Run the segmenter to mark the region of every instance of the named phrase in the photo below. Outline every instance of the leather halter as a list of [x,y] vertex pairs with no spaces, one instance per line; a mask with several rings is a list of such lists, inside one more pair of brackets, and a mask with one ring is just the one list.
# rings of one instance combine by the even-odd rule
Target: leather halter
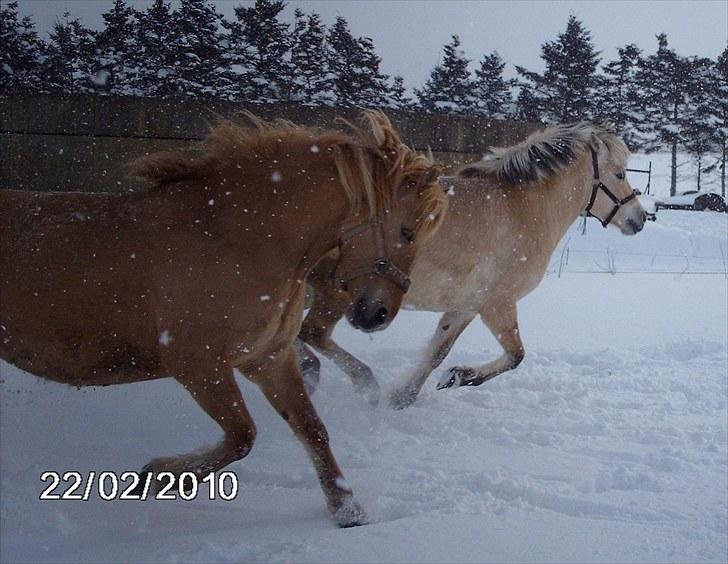
[[374,275],[383,277],[389,280],[399,287],[403,292],[407,292],[410,285],[410,279],[406,273],[400,269],[386,257],[386,251],[383,224],[378,220],[373,220],[358,225],[344,231],[338,240],[339,256],[339,261],[341,260],[341,254],[343,245],[354,238],[370,231],[374,238],[378,258],[371,264],[357,268],[343,275],[339,273],[339,262],[338,262],[332,274],[342,290],[346,290],[348,282],[356,278],[367,275]]
[[[606,228],[623,205],[636,198],[637,193],[634,191],[629,195],[621,199],[616,196],[600,179],[597,154],[593,148],[591,151],[592,155],[593,175],[594,181],[590,198],[588,203],[584,211],[585,216],[594,217],[599,220],[603,227]],[[596,200],[599,190],[603,191],[606,195],[614,204],[612,209],[605,219],[603,219],[590,212]]]

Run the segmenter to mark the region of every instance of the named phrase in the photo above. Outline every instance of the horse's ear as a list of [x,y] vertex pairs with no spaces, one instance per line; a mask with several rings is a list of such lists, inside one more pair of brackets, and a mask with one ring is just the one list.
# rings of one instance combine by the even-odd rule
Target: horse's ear
[[599,137],[596,130],[592,130],[590,138],[590,144],[593,150],[599,155],[601,151],[602,147],[606,146],[602,140]]
[[367,110],[362,113],[362,120],[373,137],[378,148],[383,151],[395,151],[399,149],[402,144],[401,140],[388,117],[382,111],[376,110]]
[[439,163],[435,163],[427,170],[424,176],[423,180],[423,184],[426,186],[431,184],[435,182],[441,176],[444,169],[443,165]]

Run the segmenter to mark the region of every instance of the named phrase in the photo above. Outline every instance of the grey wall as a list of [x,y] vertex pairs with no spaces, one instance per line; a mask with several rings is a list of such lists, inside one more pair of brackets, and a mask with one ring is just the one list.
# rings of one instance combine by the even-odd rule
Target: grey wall
[[[157,99],[129,97],[39,95],[26,93],[0,95],[0,189],[103,191],[112,192],[143,189],[143,183],[127,176],[124,165],[132,159],[154,151],[192,146],[196,141],[203,138],[208,127],[218,116],[228,117],[238,111],[247,109],[264,118],[282,117],[305,125],[332,127],[337,116],[356,121],[357,110],[337,108],[316,108],[294,105],[250,105],[212,100],[190,99]],[[490,120],[483,118],[395,111],[390,109],[387,113],[406,142],[420,150],[431,149],[437,159],[451,169],[476,160],[491,146],[508,145],[521,140],[537,127],[533,124]]]

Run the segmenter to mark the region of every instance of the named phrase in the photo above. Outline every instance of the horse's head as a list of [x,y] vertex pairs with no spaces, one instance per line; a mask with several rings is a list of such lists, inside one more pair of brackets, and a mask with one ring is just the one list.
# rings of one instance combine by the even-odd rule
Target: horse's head
[[[380,112],[365,112],[362,117],[367,127],[356,130],[367,149],[368,176],[367,206],[351,216],[342,229],[339,250],[339,261],[335,275],[341,285],[349,294],[352,301],[346,316],[353,326],[364,331],[372,331],[385,328],[396,316],[409,285],[409,276],[419,247],[438,227],[445,213],[447,198],[437,181],[441,167],[422,155],[418,155],[402,142],[386,116]],[[351,185],[357,176],[346,178],[344,183]]]
[[643,229],[648,215],[637,197],[638,193],[631,186],[627,179],[626,172],[629,150],[620,138],[610,133],[592,134],[591,152],[593,184],[586,210],[587,215],[593,216],[600,220],[604,228],[613,223],[624,235],[634,235]]

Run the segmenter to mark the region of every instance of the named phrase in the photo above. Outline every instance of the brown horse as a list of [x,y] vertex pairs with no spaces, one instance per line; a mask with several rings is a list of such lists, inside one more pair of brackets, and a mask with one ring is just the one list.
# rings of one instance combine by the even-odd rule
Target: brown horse
[[[441,229],[423,248],[416,261],[412,275],[412,288],[405,301],[410,309],[444,312],[420,364],[403,386],[394,392],[390,401],[394,407],[405,407],[413,402],[430,373],[440,365],[461,333],[478,313],[505,351],[501,358],[477,367],[455,367],[448,370],[437,389],[461,386],[477,386],[519,365],[525,354],[518,327],[516,303],[539,284],[544,275],[552,253],[568,228],[581,213],[597,217],[605,227],[611,223],[629,236],[643,229],[646,214],[625,177],[629,151],[620,138],[601,127],[581,123],[552,127],[532,135],[523,142],[512,147],[495,149],[479,163],[465,167],[456,176],[440,178],[441,186],[450,194],[449,211]],[[315,300],[303,324],[299,338],[334,360],[353,380],[355,388],[376,397],[378,386],[369,368],[332,341],[331,334],[348,303],[347,298],[328,282],[334,258],[328,256],[316,267],[309,280],[315,291]],[[305,378],[313,385],[318,378],[318,364],[312,352],[303,345],[298,346],[304,353]]]
[[351,321],[367,330],[386,326],[398,312],[417,245],[407,243],[403,234],[417,233],[418,243],[434,231],[443,216],[447,199],[436,181],[441,168],[404,145],[383,113],[363,113],[363,126],[347,134],[335,131],[316,132],[285,122],[265,123],[250,115],[254,128],[224,122],[212,130],[199,155],[160,153],[139,160],[133,170],[154,183],[149,193],[118,195],[0,191],[0,357],[20,368],[44,378],[77,386],[99,386],[173,377],[190,392],[199,406],[224,429],[224,438],[214,448],[184,456],[153,459],[146,471],[196,472],[201,477],[247,455],[257,433],[234,378],[234,366],[257,385],[310,453],[330,510],[341,527],[361,524],[367,517],[355,502],[329,447],[327,432],[305,392],[293,343],[302,319],[306,277],[320,258],[338,246],[340,257],[336,272],[352,299]]

